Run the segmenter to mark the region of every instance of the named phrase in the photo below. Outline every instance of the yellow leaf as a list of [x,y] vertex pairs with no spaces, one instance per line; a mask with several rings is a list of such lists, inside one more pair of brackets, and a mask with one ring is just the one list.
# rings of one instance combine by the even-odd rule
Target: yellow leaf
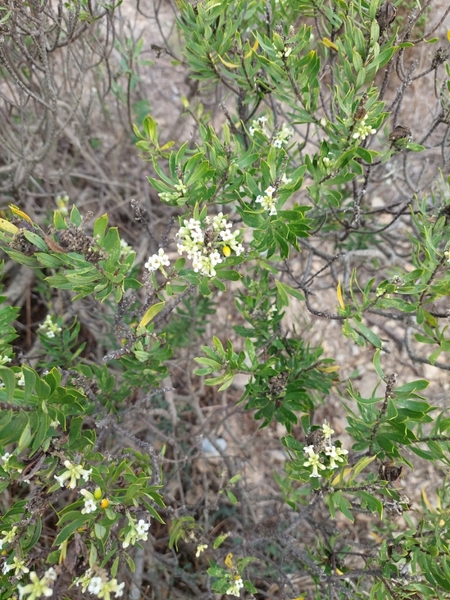
[[435,512],[429,500],[425,490],[425,486],[423,486],[421,491],[422,499],[424,503],[430,512]]
[[218,56],[219,60],[226,66],[229,68],[234,69],[235,69],[239,68],[240,64],[238,62],[237,64],[226,61],[219,55]]
[[334,49],[332,50],[338,51],[338,49],[337,45],[332,42],[331,40],[326,37],[324,37],[321,41],[327,48]]
[[244,57],[246,59],[250,57],[252,53],[256,51],[259,45],[259,44],[258,40],[256,40],[253,46],[250,50]]
[[319,367],[318,370],[322,372],[328,373],[332,373],[337,372],[340,368],[340,366],[338,365],[332,365],[334,366],[324,367]]
[[33,223],[30,217],[18,207],[10,203],[9,207],[10,209],[13,213],[14,214],[27,221],[31,224]]
[[377,533],[373,532],[370,533],[370,534],[374,539],[377,542],[375,543],[381,544],[383,542],[383,538],[378,535]]
[[11,233],[14,235],[18,233],[19,229],[17,226],[2,218],[0,218],[0,229],[9,233]]
[[233,564],[232,557],[233,559],[233,555],[230,551],[230,554],[229,552],[224,560],[225,563],[228,568],[231,569],[233,568]]
[[336,486],[340,484],[350,475],[352,471],[352,467],[345,467],[344,469],[340,471],[338,475],[334,478],[331,485]]
[[139,324],[140,328],[142,326],[144,327],[165,307],[165,301],[161,302],[153,305],[146,311]]
[[448,30],[447,33],[447,37],[450,43],[450,30]]
[[343,299],[342,288],[340,281],[339,279],[337,289],[337,295],[339,304],[342,310],[345,310],[345,304]]

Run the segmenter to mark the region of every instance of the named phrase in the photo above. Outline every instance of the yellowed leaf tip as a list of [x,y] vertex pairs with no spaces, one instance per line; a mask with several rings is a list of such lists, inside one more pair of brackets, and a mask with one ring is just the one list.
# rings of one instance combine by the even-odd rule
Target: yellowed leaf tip
[[342,288],[340,280],[338,281],[337,292],[337,296],[339,304],[342,310],[345,310],[345,305],[342,292]]
[[326,37],[324,37],[321,41],[326,47],[332,49],[336,51],[338,51],[338,48],[336,44]]
[[32,224],[32,221],[30,217],[18,207],[10,203],[9,207],[12,212],[16,215]]

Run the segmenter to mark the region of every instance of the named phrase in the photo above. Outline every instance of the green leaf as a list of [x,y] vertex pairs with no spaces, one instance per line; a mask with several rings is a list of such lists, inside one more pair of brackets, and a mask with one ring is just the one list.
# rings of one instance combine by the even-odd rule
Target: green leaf
[[87,523],[92,522],[92,517],[89,515],[81,515],[77,518],[76,518],[66,525],[58,534],[54,542],[53,546],[58,546],[62,544],[66,540],[78,529],[83,527]]
[[163,310],[166,304],[165,300],[164,302],[157,303],[152,306],[146,311],[141,320],[138,325],[144,327],[158,314]]
[[94,238],[98,241],[99,244],[102,244],[105,234],[108,223],[108,218],[107,213],[95,220],[93,231]]
[[82,219],[81,215],[79,211],[75,205],[73,205],[70,215],[70,221],[77,227],[79,227],[82,223]]
[[382,342],[378,336],[370,329],[362,323],[356,320],[353,320],[354,328],[359,331],[368,342],[372,344],[375,348],[382,349]]
[[13,371],[7,367],[0,365],[0,377],[4,384],[7,398],[10,403],[13,399],[15,386],[16,384],[16,379]]
[[18,451],[19,453],[23,451],[29,447],[32,439],[32,435],[31,428],[29,423],[28,416],[26,416],[27,421],[25,427],[24,427],[18,442]]
[[48,252],[48,247],[44,240],[37,234],[35,232],[29,231],[24,229],[23,232],[24,237],[35,246],[40,250],[44,252]]

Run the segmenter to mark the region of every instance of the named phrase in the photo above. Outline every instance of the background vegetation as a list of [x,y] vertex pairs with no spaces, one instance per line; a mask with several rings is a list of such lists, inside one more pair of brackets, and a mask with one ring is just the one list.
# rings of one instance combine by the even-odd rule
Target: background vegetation
[[0,499],[1,598],[219,598],[450,598],[448,465],[450,419],[448,415],[450,249],[449,130],[450,121],[449,8],[443,3],[317,0],[244,1],[189,3],[10,0],[0,5],[0,86],[2,127],[0,131],[0,238],[3,256],[3,293],[0,314]]

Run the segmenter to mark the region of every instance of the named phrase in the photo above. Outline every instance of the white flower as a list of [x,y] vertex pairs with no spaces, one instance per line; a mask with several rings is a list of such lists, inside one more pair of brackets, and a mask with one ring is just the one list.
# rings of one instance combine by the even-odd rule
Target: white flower
[[6,452],[2,457],[1,455],[1,459],[5,462],[7,462],[10,458],[13,455],[8,452]]
[[95,576],[97,577],[92,577],[88,586],[88,591],[93,594],[98,595],[101,590],[102,590],[103,584],[104,583],[101,577]]
[[313,470],[309,477],[320,477],[320,474],[318,473],[318,469],[323,470],[327,468],[320,462],[320,458],[319,454],[315,453],[313,444],[304,448],[304,453],[308,456],[308,460],[303,463],[303,466],[312,466]]
[[360,121],[359,122],[352,136],[353,139],[359,139],[364,140],[369,136],[367,135],[372,135],[376,133],[376,129],[373,128],[369,125],[365,125],[366,118],[365,118]]
[[208,548],[208,544],[199,544],[197,547],[196,551],[196,555],[194,556],[198,557]]
[[53,589],[49,585],[52,581],[45,574],[43,578],[39,579],[35,572],[31,572],[30,575],[31,583],[24,586],[18,584],[19,598],[22,599],[24,595],[29,594],[27,600],[35,600],[42,596],[49,597],[53,595]]
[[51,315],[47,314],[47,315],[43,323],[39,326],[38,331],[44,335],[48,338],[55,338],[56,334],[60,334],[63,329],[54,322]]
[[325,439],[329,440],[334,433],[334,430],[331,428],[326,420],[324,420],[322,427],[322,429]]
[[125,258],[130,255],[133,250],[131,246],[123,239],[121,237],[120,242],[120,256],[122,259]]
[[78,587],[80,584],[82,587],[82,593],[84,593],[89,585],[93,576],[93,569],[89,568],[84,574],[83,576],[79,577],[74,580],[74,584]]
[[243,588],[243,582],[241,577],[239,576],[235,576],[235,580],[233,584],[230,588],[227,589],[226,594],[231,595],[233,595],[239,597],[240,595],[240,589]]
[[269,215],[277,215],[276,204],[276,200],[273,196],[275,189],[270,186],[266,190],[264,196],[258,195],[256,199],[256,203],[260,203],[264,209],[269,211]]
[[12,359],[9,357],[5,355],[0,355],[0,365],[4,365],[10,363]]
[[136,530],[139,535],[142,536],[146,536],[141,538],[147,541],[148,534],[146,533],[150,527],[150,523],[146,523],[143,519],[140,519],[136,526]]
[[[192,267],[194,271],[210,277],[216,276],[215,266],[223,261],[223,256],[229,256],[232,249],[238,255],[244,251],[243,246],[236,240],[240,235],[240,231],[230,232],[232,225],[224,216],[222,212],[212,218],[206,216],[202,222],[193,218],[187,220],[183,220],[183,224],[176,236],[179,240],[177,247],[179,254],[187,254],[188,259],[192,260]],[[225,246],[228,246],[227,252],[223,251]]]
[[325,453],[330,459],[329,469],[336,469],[339,465],[336,464],[336,462],[344,462],[345,460],[344,456],[349,452],[344,449],[331,445],[325,447]]
[[55,478],[62,488],[65,485],[65,481],[70,478],[70,482],[65,486],[70,489],[74,489],[77,484],[77,480],[82,477],[85,482],[89,481],[89,477],[92,472],[92,469],[88,470],[83,469],[81,465],[77,465],[73,464],[68,460],[63,463],[67,470],[57,477],[55,474]]
[[85,503],[84,507],[81,511],[82,514],[88,514],[97,510],[97,506],[94,500],[89,499],[85,501]]
[[161,247],[157,254],[152,255],[143,266],[152,272],[157,270],[163,266],[170,266],[170,262],[169,257],[165,254],[163,249]]
[[9,543],[13,541],[17,530],[17,526],[13,526],[11,530],[9,531],[3,531],[0,533],[4,536],[0,541],[0,549],[3,549],[2,548],[5,543]]
[[146,541],[148,538],[148,531],[150,524],[141,519],[138,522],[130,516],[128,516],[128,525],[129,529],[122,544],[123,548],[127,548],[128,546],[133,545],[139,540]]
[[293,135],[294,131],[289,127],[285,124],[283,124],[282,129],[277,133],[273,142],[273,146],[277,148],[281,148],[283,144],[287,143],[289,140]]
[[15,555],[12,563],[5,562],[3,566],[3,573],[6,574],[11,570],[15,569],[14,575],[19,576],[23,573],[29,573],[29,568],[25,566],[25,560],[20,559]]

